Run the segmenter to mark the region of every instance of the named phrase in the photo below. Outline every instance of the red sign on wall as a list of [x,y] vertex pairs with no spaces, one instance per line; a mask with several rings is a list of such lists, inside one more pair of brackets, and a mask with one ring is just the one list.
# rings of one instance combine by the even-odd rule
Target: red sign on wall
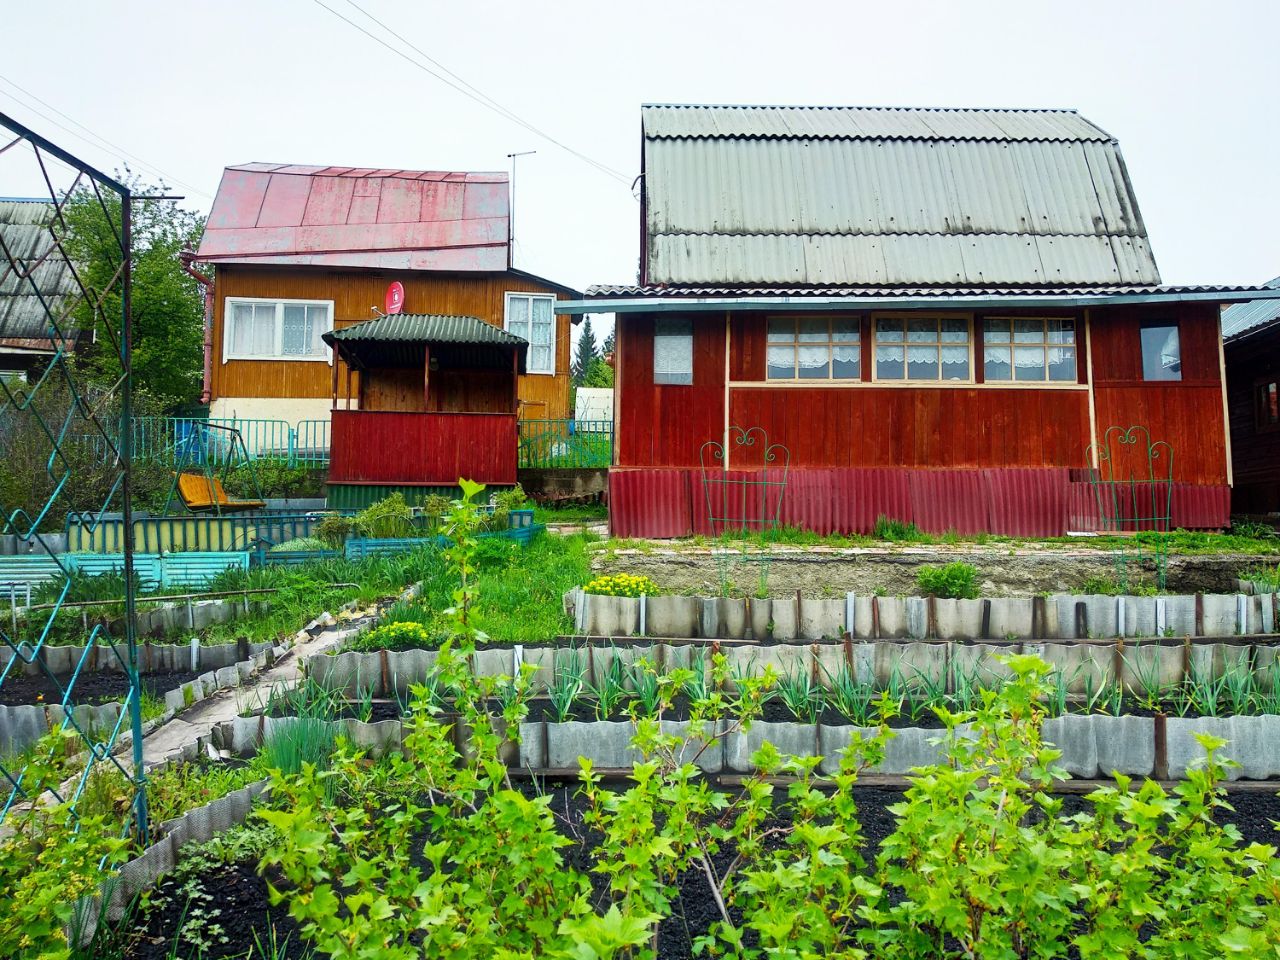
[[390,284],[386,292],[385,312],[389,315],[399,314],[403,309],[405,293],[403,285],[398,280]]

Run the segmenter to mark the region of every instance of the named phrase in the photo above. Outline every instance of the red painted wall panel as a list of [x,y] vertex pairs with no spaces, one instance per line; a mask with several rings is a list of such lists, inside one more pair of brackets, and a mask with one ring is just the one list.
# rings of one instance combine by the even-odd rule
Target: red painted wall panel
[[695,514],[691,509],[688,472],[680,470],[640,470],[614,469],[609,472],[609,514],[610,534],[615,537],[638,537],[673,538],[691,534],[691,519]]
[[332,412],[330,483],[455,485],[460,477],[490,484],[515,484],[518,441],[516,415],[512,414],[423,413],[336,410]]

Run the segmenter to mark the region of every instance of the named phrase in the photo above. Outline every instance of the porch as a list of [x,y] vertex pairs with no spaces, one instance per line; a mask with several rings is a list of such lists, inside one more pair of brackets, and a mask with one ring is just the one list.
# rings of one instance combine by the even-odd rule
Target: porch
[[367,485],[393,487],[454,487],[462,477],[491,485],[516,484],[519,449],[517,378],[524,368],[528,342],[478,318],[434,315],[393,315],[359,323],[324,335],[350,370],[341,398],[336,365],[334,374],[329,483],[333,485]]

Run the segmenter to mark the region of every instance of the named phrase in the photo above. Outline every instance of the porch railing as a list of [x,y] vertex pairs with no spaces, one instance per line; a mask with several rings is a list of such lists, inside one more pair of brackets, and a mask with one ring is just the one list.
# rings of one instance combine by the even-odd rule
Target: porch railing
[[611,465],[613,453],[614,423],[607,420],[521,420],[519,424],[519,467],[538,469],[579,469],[606,468]]

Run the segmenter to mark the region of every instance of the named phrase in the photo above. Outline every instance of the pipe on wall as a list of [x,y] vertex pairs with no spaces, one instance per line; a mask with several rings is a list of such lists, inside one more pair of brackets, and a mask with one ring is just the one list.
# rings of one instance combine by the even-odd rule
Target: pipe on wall
[[202,389],[200,402],[207,405],[210,401],[211,393],[212,347],[212,329],[214,298],[213,291],[213,282],[209,277],[194,269],[195,252],[190,250],[182,250],[179,255],[184,270],[201,284],[204,294],[204,331]]

